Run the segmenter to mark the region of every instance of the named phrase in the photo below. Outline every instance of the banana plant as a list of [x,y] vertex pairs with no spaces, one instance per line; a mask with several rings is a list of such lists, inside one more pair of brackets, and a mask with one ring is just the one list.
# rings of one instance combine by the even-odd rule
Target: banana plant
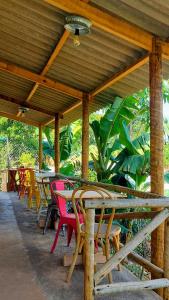
[[[149,175],[150,171],[150,160],[149,137],[149,133],[144,133],[132,141],[130,137],[129,130],[124,121],[121,125],[121,131],[119,136],[119,140],[124,147],[120,152],[115,159],[115,163],[112,172],[115,175],[110,179],[114,183],[119,184],[118,179],[125,181],[127,186],[131,186],[134,188],[138,188],[146,179]],[[133,186],[132,183],[132,179],[133,181]]]
[[97,156],[92,152],[91,155],[94,164],[94,168],[97,174],[97,180],[101,181],[109,179],[115,162],[114,158],[111,154],[123,148],[119,140],[114,138],[120,134],[121,123],[125,120],[127,126],[133,120],[138,113],[140,113],[137,104],[137,98],[133,96],[122,99],[119,97],[115,97],[113,104],[109,108],[104,115],[100,120],[101,121],[96,120],[89,124],[94,134],[96,144],[98,152]]
[[[60,136],[60,160],[63,161],[67,159],[70,155],[71,152],[73,135],[72,133],[71,126],[67,126],[61,131]],[[44,132],[45,138],[43,141],[43,152],[45,156],[45,157],[49,157],[53,159],[54,161],[54,154],[55,156],[53,137],[52,139],[51,131],[49,127],[46,127],[43,132]]]

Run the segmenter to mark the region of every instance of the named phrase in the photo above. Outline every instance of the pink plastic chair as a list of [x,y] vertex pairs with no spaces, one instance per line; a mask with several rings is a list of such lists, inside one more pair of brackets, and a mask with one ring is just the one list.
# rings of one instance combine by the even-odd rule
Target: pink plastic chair
[[56,180],[52,182],[51,182],[50,186],[51,190],[51,194],[53,199],[56,203],[58,207],[60,215],[60,219],[53,244],[52,244],[50,252],[53,253],[56,247],[56,246],[58,239],[59,233],[62,227],[62,225],[67,225],[67,246],[69,246],[71,239],[73,231],[74,230],[76,234],[77,229],[76,222],[75,214],[67,212],[66,201],[63,197],[59,196],[55,196],[57,195],[53,192],[56,190],[65,190],[66,183],[67,184],[69,184],[69,186],[74,187],[72,183],[66,180]]

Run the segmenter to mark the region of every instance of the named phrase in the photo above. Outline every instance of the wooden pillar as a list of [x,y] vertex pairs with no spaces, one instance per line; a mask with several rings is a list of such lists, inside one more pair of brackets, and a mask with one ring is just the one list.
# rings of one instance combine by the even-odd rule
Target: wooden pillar
[[[161,43],[158,38],[153,38],[152,45],[152,52],[150,55],[150,149],[151,153],[150,162],[151,186],[151,192],[156,194],[163,195],[164,193],[164,177],[163,154],[163,110],[162,87],[162,56]],[[164,240],[164,223],[152,233],[151,252],[152,262],[163,269]]]
[[95,214],[95,209],[87,209],[86,212],[86,221],[85,244],[85,263],[84,282],[84,300],[94,300],[93,292],[94,288],[94,234]]
[[84,179],[88,179],[88,170],[89,152],[89,95],[85,93],[84,93],[83,97],[82,108],[82,178]]
[[42,125],[40,125],[39,128],[39,170],[43,169],[42,168],[43,155],[43,151],[42,138]]
[[[165,223],[165,235],[164,252],[164,278],[165,278],[169,279],[169,218],[168,218]],[[164,295],[163,299],[165,300],[169,300],[169,287],[164,289]]]
[[59,141],[60,133],[59,134],[60,127],[60,119],[59,114],[56,114],[55,117],[55,128],[54,141],[55,157],[54,163],[55,167],[55,172],[59,172],[60,156],[60,146]]

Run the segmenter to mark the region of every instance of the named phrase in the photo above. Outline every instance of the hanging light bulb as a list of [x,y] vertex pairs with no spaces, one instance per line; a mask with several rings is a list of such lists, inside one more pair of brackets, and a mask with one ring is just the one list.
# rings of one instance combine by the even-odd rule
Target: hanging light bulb
[[91,21],[85,18],[80,16],[70,15],[66,17],[66,23],[64,26],[66,30],[67,30],[73,34],[73,42],[76,47],[80,45],[80,41],[79,37],[82,35],[85,35],[90,33],[90,28],[92,24]]
[[74,46],[78,47],[79,45],[80,47],[80,42],[79,33],[79,29],[75,29],[75,34],[73,36],[73,40]]

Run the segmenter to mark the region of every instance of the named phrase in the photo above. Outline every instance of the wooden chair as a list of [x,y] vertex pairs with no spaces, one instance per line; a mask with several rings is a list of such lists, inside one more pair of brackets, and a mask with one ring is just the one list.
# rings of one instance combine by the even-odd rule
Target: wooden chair
[[[69,282],[75,267],[77,258],[82,251],[85,239],[85,220],[83,225],[80,223],[79,214],[83,214],[84,221],[86,215],[85,211],[83,198],[84,198],[86,192],[93,191],[98,194],[98,198],[107,199],[112,199],[111,194],[106,190],[102,188],[93,186],[85,186],[75,189],[72,196],[72,204],[76,218],[77,226],[77,235],[75,252],[73,258],[68,274],[67,278],[67,282]],[[113,220],[115,212],[115,208],[108,211],[110,216],[106,224],[103,219],[105,212],[102,208],[99,217],[98,223],[95,223],[95,233],[94,237],[95,243],[95,252],[99,251],[98,250],[98,246],[101,246],[103,253],[106,257],[107,261],[110,257],[110,240],[114,242],[115,250],[118,251],[119,249],[119,244],[120,240],[119,238],[121,230],[120,226],[116,225],[112,225]],[[110,272],[108,276],[110,284],[112,281],[112,275]],[[76,193],[81,190],[80,196],[77,201]]]
[[27,169],[26,172],[25,177],[26,175],[24,184],[26,191],[27,189],[28,197],[28,208],[33,208],[31,207],[35,206],[37,211],[39,210],[40,204],[40,193],[38,189],[36,180],[35,173],[33,169]]

